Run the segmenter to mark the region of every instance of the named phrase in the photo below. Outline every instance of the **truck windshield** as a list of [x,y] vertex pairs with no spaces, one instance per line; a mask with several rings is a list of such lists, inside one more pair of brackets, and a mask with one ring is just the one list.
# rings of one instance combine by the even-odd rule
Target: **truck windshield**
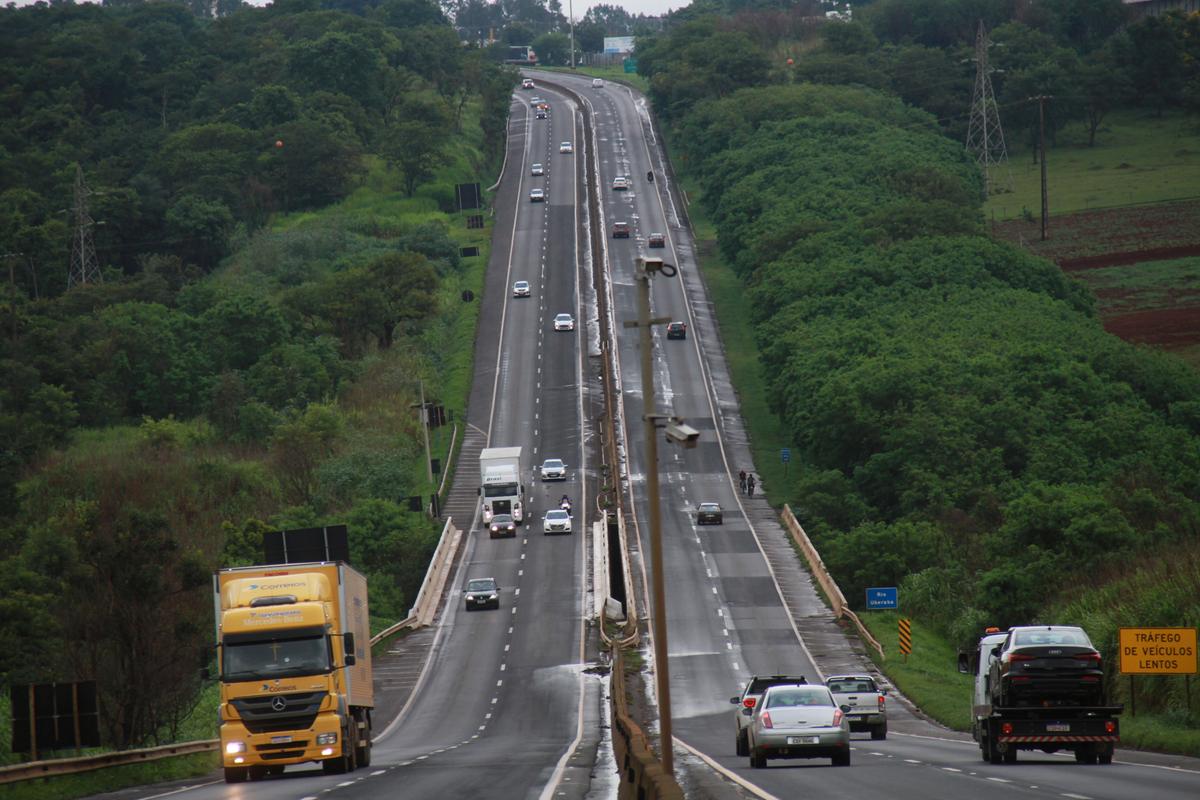
[[328,639],[323,635],[308,635],[294,638],[247,639],[228,637],[224,643],[222,681],[228,682],[269,679],[328,673],[331,667],[331,657]]
[[485,485],[484,490],[485,497],[511,497],[518,495],[518,488],[516,483],[496,483]]

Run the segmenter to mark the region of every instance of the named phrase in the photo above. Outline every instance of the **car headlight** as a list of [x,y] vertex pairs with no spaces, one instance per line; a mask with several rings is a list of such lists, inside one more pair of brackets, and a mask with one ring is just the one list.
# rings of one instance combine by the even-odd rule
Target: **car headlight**
[[319,745],[336,744],[338,740],[338,732],[330,732],[328,733],[317,734],[316,743]]
[[243,753],[246,751],[246,746],[244,742],[238,741],[231,741],[226,743],[225,748],[225,754],[232,755]]
[[487,599],[492,600],[498,599],[498,594],[494,593],[493,593],[489,595]]

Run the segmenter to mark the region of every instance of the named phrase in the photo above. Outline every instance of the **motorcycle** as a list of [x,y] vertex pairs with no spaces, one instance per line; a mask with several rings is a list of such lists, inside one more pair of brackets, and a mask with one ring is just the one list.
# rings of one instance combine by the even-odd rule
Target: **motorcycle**
[[567,498],[563,498],[560,504],[560,509],[566,511],[571,516],[572,510],[571,501]]

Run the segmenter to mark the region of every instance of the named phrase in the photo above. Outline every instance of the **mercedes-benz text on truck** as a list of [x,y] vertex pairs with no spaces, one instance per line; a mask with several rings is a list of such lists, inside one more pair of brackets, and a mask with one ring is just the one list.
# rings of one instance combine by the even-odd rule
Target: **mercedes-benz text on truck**
[[231,783],[282,772],[285,765],[313,761],[321,763],[326,772],[342,773],[370,763],[373,692],[366,578],[341,561],[232,568],[221,570],[214,577],[216,628],[220,677],[220,738],[225,780]]

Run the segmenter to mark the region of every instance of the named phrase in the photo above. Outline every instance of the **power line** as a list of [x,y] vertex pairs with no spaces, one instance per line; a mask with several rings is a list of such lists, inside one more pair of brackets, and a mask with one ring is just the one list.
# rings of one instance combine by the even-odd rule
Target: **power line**
[[[988,48],[992,46],[981,19],[978,26],[975,49],[976,78],[966,145],[967,150],[975,154],[977,163],[983,171],[985,197],[995,189],[1012,191],[1012,177],[1007,165],[1007,154],[995,96],[991,80],[991,70],[988,63]],[[1003,168],[1002,186],[997,187],[993,181],[993,173]]]
[[102,274],[98,264],[92,233],[92,229],[95,224],[90,215],[88,207],[88,197],[93,193],[85,184],[81,166],[77,162],[74,192],[74,210],[75,226],[72,238],[71,260],[67,280],[68,289],[78,285],[102,282]]

